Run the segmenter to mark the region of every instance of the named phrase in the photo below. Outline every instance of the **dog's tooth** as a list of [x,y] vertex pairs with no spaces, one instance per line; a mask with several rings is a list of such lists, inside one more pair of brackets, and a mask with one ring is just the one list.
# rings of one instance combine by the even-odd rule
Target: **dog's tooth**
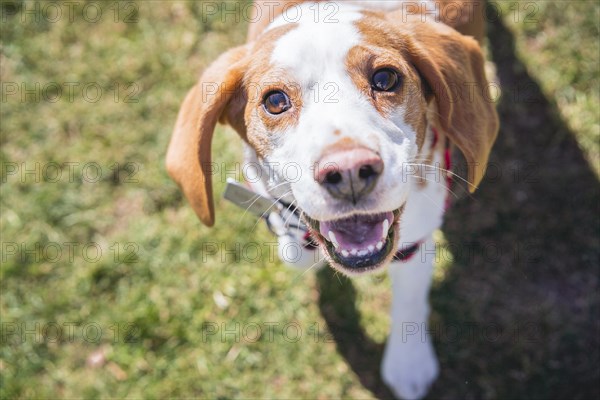
[[365,249],[358,251],[357,255],[361,257],[362,257],[368,254],[368,251]]
[[349,252],[348,251],[344,249],[344,250],[341,251],[342,256],[347,257],[349,256]]
[[350,255],[351,254],[354,256],[356,256],[358,252],[358,251],[357,249],[353,249],[350,251]]
[[340,246],[335,235],[333,231],[329,231],[328,234],[328,236],[330,240],[334,245],[336,249],[340,247]]
[[379,241],[376,245],[377,250],[381,250],[383,248],[384,244],[381,240],[380,243]]
[[369,252],[373,253],[372,252],[374,251],[375,247],[373,245],[369,245],[368,248]]
[[388,219],[385,219],[382,226],[382,239],[384,239],[387,237],[389,229],[389,223]]

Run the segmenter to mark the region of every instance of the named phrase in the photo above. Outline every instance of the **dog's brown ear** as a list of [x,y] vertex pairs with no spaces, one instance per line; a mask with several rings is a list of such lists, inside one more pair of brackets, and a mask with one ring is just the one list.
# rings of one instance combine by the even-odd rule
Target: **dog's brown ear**
[[473,38],[461,34],[446,25],[434,22],[422,22],[420,18],[405,25],[410,32],[411,40],[406,45],[408,56],[430,87],[435,97],[440,126],[454,144],[461,150],[468,164],[468,178],[470,191],[473,192],[484,176],[490,151],[497,135],[498,127],[498,118],[495,107],[488,93],[489,87],[485,76],[483,55],[479,45]]
[[199,81],[188,93],[181,107],[167,153],[166,160],[167,170],[170,176],[179,184],[188,200],[201,221],[208,226],[214,225],[214,207],[212,190],[211,143],[217,120],[229,120],[226,109],[236,95],[240,93],[239,89],[246,66],[245,58],[247,51],[247,45],[232,49],[222,55],[205,70]]

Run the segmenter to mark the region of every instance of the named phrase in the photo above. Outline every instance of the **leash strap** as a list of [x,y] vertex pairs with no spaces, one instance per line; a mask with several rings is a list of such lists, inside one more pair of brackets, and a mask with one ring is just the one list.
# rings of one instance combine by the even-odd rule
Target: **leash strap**
[[307,250],[317,250],[317,245],[312,238],[306,225],[301,221],[299,212],[295,209],[292,209],[292,205],[280,200],[275,200],[255,192],[249,187],[231,179],[228,179],[224,195],[224,198],[229,201],[248,212],[253,214],[265,220],[268,230],[278,237],[287,236],[297,241]]

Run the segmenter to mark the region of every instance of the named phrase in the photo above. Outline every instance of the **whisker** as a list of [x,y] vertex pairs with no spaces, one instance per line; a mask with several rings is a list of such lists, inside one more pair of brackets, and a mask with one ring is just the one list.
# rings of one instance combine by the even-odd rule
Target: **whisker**
[[[294,211],[290,212],[284,223],[284,226],[288,226],[289,221],[292,216],[295,215],[295,211],[299,208],[298,207],[294,207]],[[295,198],[290,205],[287,207],[286,212],[289,212],[291,207],[295,204],[297,200]]]
[[426,193],[422,192],[420,193],[423,195],[429,200],[437,207],[441,210],[444,211],[446,207],[441,205],[435,201],[429,196]]
[[476,189],[477,187],[466,180],[466,179],[450,170],[446,169],[433,165],[418,163],[403,163],[406,165],[410,165],[428,168],[433,168],[447,173],[459,179],[468,185]]
[[[242,218],[246,215],[248,211],[254,204],[257,201],[261,198],[261,195],[257,193],[256,197],[244,211],[243,214],[239,217],[238,222],[239,223],[241,222]],[[289,182],[283,182],[281,183],[276,185],[272,188],[270,189],[274,189],[285,184]]]
[[416,162],[430,161],[430,158],[428,157],[424,157],[420,158],[416,158],[411,161]]
[[343,287],[343,284],[340,278],[339,277],[339,273],[336,269],[334,272],[334,275],[337,279],[341,287],[342,285]]
[[[302,220],[305,215],[304,211],[302,210],[300,210],[299,219]],[[296,210],[300,208],[298,207],[296,207]]]
[[238,223],[240,223],[242,219],[247,213],[250,208],[262,197],[261,195],[257,194],[256,197],[244,211],[238,220]]
[[432,113],[439,117],[440,120],[442,117],[440,113],[438,112],[440,111],[434,110],[430,110]]
[[446,185],[439,182],[435,180],[430,180],[424,177],[420,177],[409,175],[409,177],[411,177],[415,179],[422,179],[428,182],[434,183],[441,186],[447,191],[453,195],[457,200],[459,196]]
[[307,269],[300,274],[296,279],[298,279],[308,272],[310,270],[314,268],[322,262],[325,258],[324,256],[321,258]]
[[279,203],[279,200],[285,196],[291,194],[291,190],[289,190],[273,201],[270,207],[261,214],[263,215],[259,216],[259,217],[254,225],[251,230],[252,232],[257,227],[261,220],[262,219],[269,214],[269,212],[273,206],[274,206]]
[[284,197],[292,193],[292,192],[293,191],[289,190],[285,192],[280,196],[274,200],[269,208],[263,212],[263,214],[259,217],[262,218],[263,218],[267,216],[272,207],[279,203],[280,200]]
[[283,182],[281,182],[271,187],[265,186],[265,189],[270,196],[274,196],[270,193],[273,191],[285,185],[289,184],[289,182],[285,181]]

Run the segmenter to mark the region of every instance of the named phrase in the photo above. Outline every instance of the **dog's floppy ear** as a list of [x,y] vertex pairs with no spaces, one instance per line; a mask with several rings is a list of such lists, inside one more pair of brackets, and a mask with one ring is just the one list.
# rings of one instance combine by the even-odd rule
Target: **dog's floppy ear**
[[469,191],[473,192],[484,176],[490,151],[497,135],[498,127],[498,118],[495,107],[488,94],[488,83],[485,76],[483,55],[478,43],[472,38],[461,34],[446,25],[434,22],[423,22],[419,19],[405,25],[410,31],[412,38],[407,45],[408,56],[430,87],[435,97],[440,126],[452,141],[462,152],[468,164]]
[[243,125],[237,121],[231,121],[229,106],[239,91],[246,66],[247,44],[230,50],[223,54],[205,70],[199,81],[188,93],[181,107],[167,153],[166,162],[168,173],[180,186],[197,215],[206,226],[214,225],[214,208],[212,190],[211,143],[217,121],[230,122],[243,137]]

